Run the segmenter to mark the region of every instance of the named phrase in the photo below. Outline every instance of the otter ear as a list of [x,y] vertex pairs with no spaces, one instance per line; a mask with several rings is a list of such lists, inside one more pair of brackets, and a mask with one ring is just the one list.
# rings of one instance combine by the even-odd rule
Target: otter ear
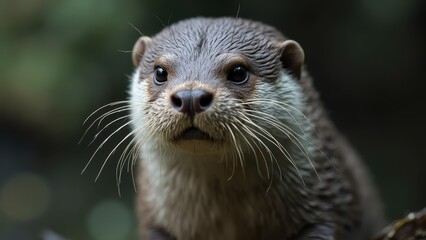
[[302,66],[304,62],[304,54],[303,50],[300,45],[296,42],[292,40],[287,40],[280,44],[281,52],[281,60],[283,67],[284,68],[289,70],[291,74],[293,74],[299,79],[300,79],[302,68]]
[[145,51],[147,47],[150,43],[152,38],[144,36],[142,37],[140,37],[135,44],[132,51],[132,60],[135,67],[138,67]]

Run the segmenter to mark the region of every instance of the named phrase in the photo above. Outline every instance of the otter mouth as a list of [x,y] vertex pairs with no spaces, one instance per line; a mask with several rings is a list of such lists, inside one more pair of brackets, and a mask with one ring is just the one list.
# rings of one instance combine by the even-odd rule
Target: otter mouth
[[189,128],[188,128],[178,135],[175,139],[176,141],[185,140],[202,140],[213,141],[214,139],[208,134],[195,127],[191,127]]

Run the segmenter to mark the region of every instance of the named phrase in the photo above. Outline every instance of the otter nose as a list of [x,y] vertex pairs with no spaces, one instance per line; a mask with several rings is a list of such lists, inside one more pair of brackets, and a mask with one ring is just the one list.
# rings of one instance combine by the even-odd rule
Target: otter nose
[[186,90],[181,90],[177,92],[171,96],[171,103],[173,108],[180,112],[187,114],[191,116],[204,111],[208,109],[212,103],[213,99],[213,94],[205,90],[199,89],[184,89]]

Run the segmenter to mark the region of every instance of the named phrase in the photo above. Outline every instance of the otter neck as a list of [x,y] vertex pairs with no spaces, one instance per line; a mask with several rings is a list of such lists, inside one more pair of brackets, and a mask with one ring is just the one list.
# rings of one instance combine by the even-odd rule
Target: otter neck
[[243,181],[245,186],[249,186],[248,181],[252,181],[256,183],[264,183],[268,188],[272,178],[278,179],[286,181],[286,176],[292,176],[288,181],[294,184],[304,184],[302,178],[312,179],[314,171],[312,171],[312,167],[304,154],[296,147],[289,144],[287,149],[292,158],[293,164],[277,149],[270,148],[276,159],[268,158],[269,154],[257,152],[257,156],[252,152],[245,150],[242,157],[245,161],[241,162],[238,155],[229,153],[223,153],[223,151],[204,153],[181,151],[167,147],[162,148],[152,143],[149,143],[144,146],[142,160],[145,167],[150,175],[159,173],[164,175],[157,179],[171,179],[175,178],[179,175],[185,175],[198,180],[215,181],[229,184],[233,182],[237,184]]

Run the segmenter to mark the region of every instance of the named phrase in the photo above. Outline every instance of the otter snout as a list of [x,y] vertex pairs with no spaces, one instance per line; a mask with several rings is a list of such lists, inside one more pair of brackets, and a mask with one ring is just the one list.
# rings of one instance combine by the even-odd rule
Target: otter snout
[[193,117],[196,113],[200,113],[207,110],[212,104],[214,96],[211,92],[201,89],[182,89],[171,95],[171,104],[174,109],[182,113],[186,114]]

